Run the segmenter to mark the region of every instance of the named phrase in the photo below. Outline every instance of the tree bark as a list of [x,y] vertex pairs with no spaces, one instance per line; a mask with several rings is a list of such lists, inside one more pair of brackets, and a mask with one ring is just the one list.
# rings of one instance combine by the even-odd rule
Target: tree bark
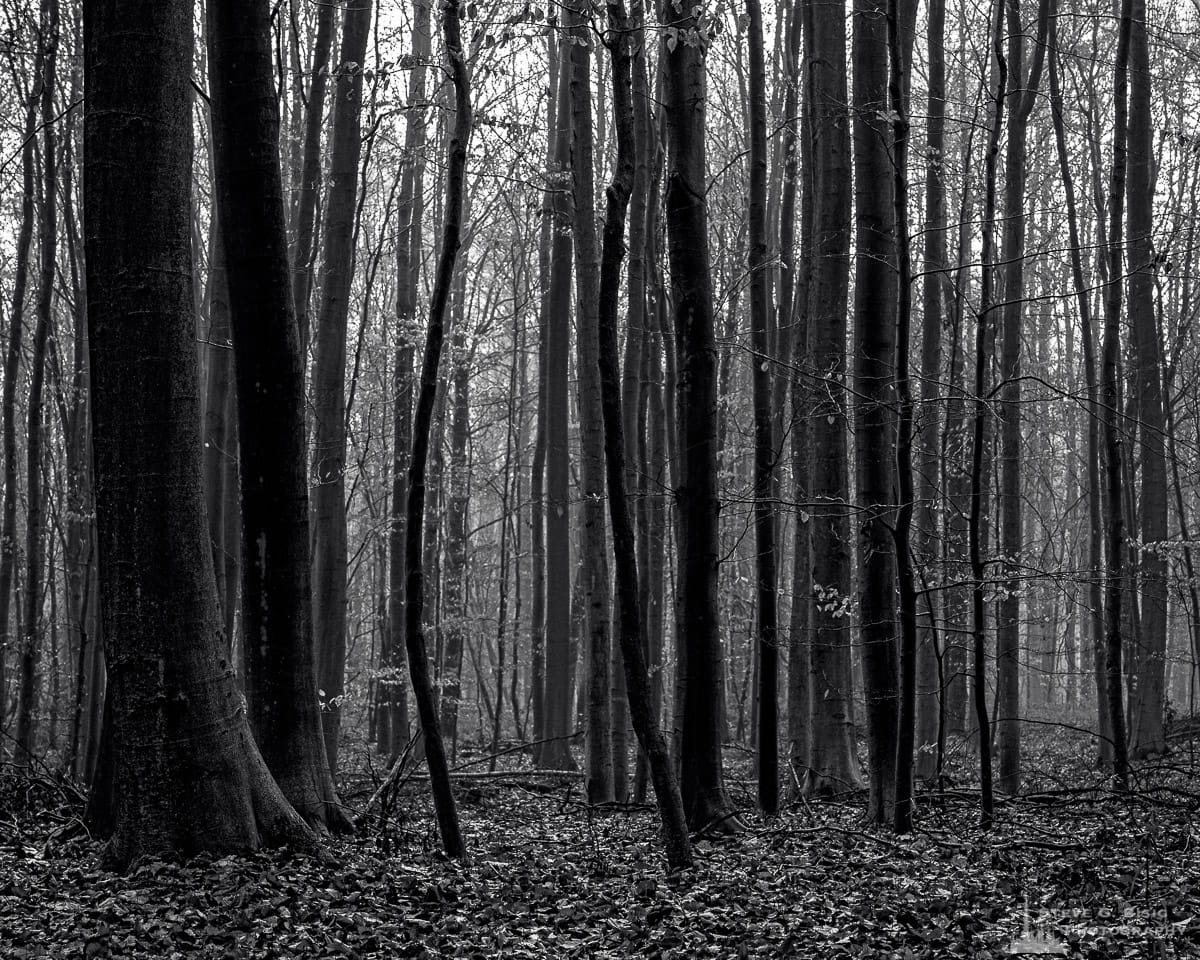
[[678,360],[677,405],[678,448],[682,457],[680,482],[676,489],[680,518],[680,630],[685,687],[679,710],[681,718],[682,799],[691,828],[724,831],[739,828],[725,787],[722,760],[724,658],[719,634],[718,587],[720,501],[717,484],[717,441],[716,348],[706,193],[705,109],[706,81],[700,26],[694,14],[664,5],[660,12],[663,27],[664,109],[667,121],[668,166],[665,198],[669,261],[674,298],[674,327]]
[[236,372],[241,469],[242,625],[250,722],[264,760],[293,807],[315,829],[347,830],[350,824],[339,803],[325,752],[313,649],[305,431],[304,363],[291,295],[282,181],[278,162],[279,136],[270,47],[270,11],[267,1],[211,0],[207,6],[217,213],[232,228],[222,231]]
[[316,5],[316,31],[311,61],[310,80],[304,124],[304,136],[299,185],[291,229],[294,246],[292,257],[292,293],[302,353],[306,358],[310,339],[309,306],[313,279],[314,241],[316,234],[316,210],[321,191],[321,134],[324,118],[324,107],[329,74],[329,60],[334,30],[335,2],[323,2]]
[[1167,651],[1168,563],[1162,545],[1168,540],[1168,487],[1165,444],[1166,428],[1161,375],[1162,352],[1154,299],[1156,259],[1153,244],[1155,178],[1150,73],[1145,0],[1137,0],[1131,12],[1127,199],[1128,205],[1128,304],[1141,478],[1141,495],[1138,499],[1140,527],[1138,562],[1141,586],[1141,626],[1132,656],[1129,712],[1131,749],[1138,758],[1160,755],[1167,749],[1164,732],[1165,668]]
[[1121,789],[1127,788],[1129,771],[1124,691],[1122,602],[1125,591],[1124,576],[1126,549],[1123,468],[1120,380],[1123,220],[1127,166],[1129,65],[1134,0],[1122,0],[1120,24],[1113,76],[1115,118],[1108,198],[1107,267],[1104,334],[1099,395],[1104,415],[1105,528],[1107,567],[1105,582],[1105,659],[1106,687],[1113,743],[1114,774]]
[[896,634],[896,546],[893,540],[896,427],[891,408],[892,382],[895,375],[898,291],[896,277],[897,258],[891,125],[888,121],[888,48],[886,6],[881,0],[855,0],[853,14],[854,140],[856,258],[854,304],[855,453],[858,497],[863,510],[858,522],[858,587],[867,736],[870,767],[868,817],[878,823],[890,823],[893,817],[897,755],[898,674]]
[[850,640],[846,611],[851,589],[849,458],[846,440],[847,399],[845,389],[851,207],[851,169],[847,82],[845,9],[842,4],[827,5],[808,0],[812,27],[804,43],[808,65],[807,89],[812,116],[808,128],[811,139],[814,204],[808,290],[809,362],[814,379],[810,443],[812,458],[809,498],[812,505],[812,624],[810,654],[811,749],[805,791],[814,795],[839,793],[858,787],[860,778],[853,742]]
[[38,87],[40,103],[42,144],[42,184],[39,223],[40,268],[27,417],[26,534],[26,577],[24,587],[24,635],[22,639],[19,699],[15,744],[17,763],[29,764],[33,757],[39,694],[37,670],[40,653],[43,597],[42,593],[45,508],[42,490],[42,461],[44,388],[47,348],[52,322],[58,231],[57,208],[57,156],[54,101],[59,25],[58,0],[44,0],[38,31]]
[[124,868],[141,856],[251,850],[278,843],[312,848],[313,835],[276,786],[253,740],[231,666],[225,654],[204,514],[189,219],[192,154],[191,96],[192,10],[189,3],[157,1],[86,5],[84,13],[84,58],[87,81],[84,198],[89,330],[94,391],[95,459],[102,622],[110,675],[113,829],[106,854],[111,863]]
[[596,372],[601,393],[608,502],[611,521],[619,617],[618,633],[630,716],[639,743],[647,758],[658,805],[669,868],[678,871],[693,863],[681,793],[654,705],[644,646],[635,532],[626,491],[626,446],[621,404],[621,373],[618,357],[618,306],[626,213],[634,179],[634,114],[630,48],[639,42],[621,0],[614,0],[607,5],[608,24],[612,33],[609,47],[612,71],[614,123],[617,145],[617,163],[606,193],[606,211],[599,279],[596,338]]
[[344,695],[347,601],[347,538],[345,504],[345,369],[348,314],[354,258],[354,225],[361,143],[359,126],[365,56],[371,18],[371,0],[352,0],[347,4],[339,61],[331,138],[330,183],[324,221],[324,254],[312,386],[313,430],[313,617],[326,752],[331,770],[337,775],[341,702]]
[[413,426],[412,455],[409,474],[406,524],[406,616],[404,633],[412,685],[425,740],[425,749],[435,809],[444,850],[448,856],[463,859],[465,853],[429,669],[423,621],[424,587],[422,544],[430,428],[438,391],[438,371],[444,339],[446,310],[462,235],[467,156],[473,122],[469,76],[461,40],[461,28],[457,4],[447,4],[443,9],[443,38],[455,96],[454,124],[447,146],[446,189],[441,244],[430,304],[427,334]]
[[755,433],[754,456],[754,508],[758,671],[756,761],[758,805],[767,814],[777,813],[779,802],[778,745],[778,707],[777,572],[774,472],[776,457],[772,404],[770,260],[767,241],[767,115],[764,43],[760,0],[745,0],[748,19],[750,176],[748,269],[750,290],[753,400]]
[[538,752],[538,765],[550,769],[575,769],[569,742],[574,719],[571,700],[571,676],[573,653],[571,638],[571,575],[568,422],[569,397],[568,384],[571,320],[571,273],[573,256],[570,203],[570,125],[568,84],[571,59],[560,52],[556,116],[557,122],[556,161],[553,182],[554,227],[550,264],[547,331],[546,501],[545,537],[546,543],[545,675],[543,694],[545,709],[544,743]]

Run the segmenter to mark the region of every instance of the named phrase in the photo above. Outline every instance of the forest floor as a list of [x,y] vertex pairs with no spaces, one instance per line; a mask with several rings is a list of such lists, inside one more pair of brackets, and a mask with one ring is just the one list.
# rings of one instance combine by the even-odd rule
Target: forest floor
[[[199,857],[186,863],[144,862],[123,877],[100,869],[100,846],[81,829],[82,796],[70,785],[0,773],[0,958],[99,958],[698,957],[910,958],[1042,956],[1140,958],[1200,957],[1200,837],[1194,834],[1200,795],[1200,742],[1176,737],[1171,755],[1138,770],[1134,791],[1117,795],[1089,766],[1090,739],[1060,728],[1031,728],[1025,746],[1027,776],[1021,797],[998,804],[996,828],[986,834],[978,829],[978,792],[968,777],[969,751],[960,744],[947,768],[959,772],[959,786],[923,796],[917,832],[904,839],[864,825],[864,796],[794,804],[772,819],[754,813],[749,781],[732,781],[746,828],[740,835],[696,842],[697,866],[675,879],[665,875],[652,811],[639,805],[599,811],[580,801],[578,780],[528,775],[459,780],[458,792],[471,861],[466,867],[438,853],[425,781],[414,778],[403,785],[385,817],[377,807],[362,818],[357,836],[331,843],[332,863],[275,852],[246,857]],[[344,785],[362,806],[379,776]]]

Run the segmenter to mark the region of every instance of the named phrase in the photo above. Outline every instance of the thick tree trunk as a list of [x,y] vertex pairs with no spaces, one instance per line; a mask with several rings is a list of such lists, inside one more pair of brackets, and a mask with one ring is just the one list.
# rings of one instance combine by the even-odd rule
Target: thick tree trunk
[[249,717],[262,755],[287,799],[307,822],[318,829],[348,829],[350,823],[340,808],[325,751],[313,649],[305,431],[304,364],[291,296],[282,182],[278,161],[278,127],[269,39],[270,12],[267,0],[209,0],[208,39],[218,217],[232,228],[222,232],[236,370],[241,469],[242,623]]
[[189,225],[192,143],[189,78],[192,59],[192,8],[188,3],[156,1],[85,7],[84,35],[87,100],[84,191],[89,329],[94,390],[95,458],[102,619],[110,677],[113,822],[107,858],[121,868],[143,855],[248,850],[279,842],[309,848],[314,837],[275,784],[253,740],[231,666],[225,656],[204,513]]
[[365,56],[371,18],[371,0],[353,0],[347,4],[337,76],[331,140],[330,185],[324,220],[323,259],[312,388],[313,424],[313,521],[314,525],[313,584],[314,627],[326,752],[331,770],[336,776],[346,648],[347,588],[347,537],[345,507],[345,367],[348,312],[354,257],[354,225],[361,143],[359,126]]
[[664,28],[664,109],[667,122],[668,165],[665,201],[669,259],[674,298],[674,325],[678,360],[677,409],[681,475],[676,491],[680,514],[680,631],[685,687],[678,711],[681,717],[682,794],[689,824],[695,829],[731,830],[739,827],[726,791],[722,763],[724,657],[719,633],[718,566],[720,561],[717,444],[716,349],[706,193],[705,108],[706,80],[702,47],[679,36],[700,27],[692,11],[680,13],[667,4],[660,10]]
[[431,679],[422,617],[424,600],[424,572],[422,560],[427,463],[431,423],[438,391],[438,371],[444,339],[446,311],[462,236],[467,154],[473,124],[468,71],[462,44],[458,7],[452,4],[443,8],[443,37],[455,95],[454,125],[447,144],[446,190],[441,245],[430,305],[428,328],[413,426],[412,456],[409,474],[406,526],[406,616],[404,633],[413,690],[425,739],[425,749],[435,809],[444,850],[448,856],[462,859],[465,853]]
[[855,752],[851,708],[851,639],[845,614],[851,591],[849,456],[846,439],[847,400],[845,387],[851,209],[851,167],[847,80],[845,11],[841,4],[827,5],[808,0],[812,28],[805,39],[811,123],[814,204],[808,292],[809,365],[817,381],[810,414],[812,462],[809,497],[812,507],[812,623],[810,653],[811,746],[806,791],[812,794],[836,794],[858,787],[860,778]]

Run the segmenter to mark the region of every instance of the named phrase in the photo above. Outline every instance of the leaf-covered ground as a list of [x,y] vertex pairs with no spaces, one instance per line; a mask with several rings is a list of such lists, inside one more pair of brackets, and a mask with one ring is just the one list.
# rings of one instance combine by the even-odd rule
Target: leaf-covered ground
[[[423,781],[413,780],[402,788],[388,817],[364,816],[358,836],[332,844],[334,863],[275,854],[144,863],[124,877],[99,869],[99,846],[78,827],[79,797],[64,785],[0,775],[0,958],[129,957],[714,957],[913,958],[1035,956],[1161,958],[1200,957],[1200,841],[1192,827],[1200,800],[1200,771],[1190,742],[1177,742],[1173,755],[1140,773],[1137,793],[1118,796],[1087,770],[1088,741],[1056,732],[1030,744],[1031,775],[1022,799],[1000,805],[996,829],[980,833],[973,787],[924,797],[918,831],[907,839],[864,827],[861,799],[794,805],[770,820],[753,813],[747,785],[734,783],[747,828],[740,836],[697,842],[698,865],[683,877],[667,879],[658,851],[654,815],[644,808],[596,811],[579,801],[577,781],[525,777],[460,781],[458,792],[472,859],[466,867],[439,856]],[[346,789],[365,800],[373,785],[365,780]]]

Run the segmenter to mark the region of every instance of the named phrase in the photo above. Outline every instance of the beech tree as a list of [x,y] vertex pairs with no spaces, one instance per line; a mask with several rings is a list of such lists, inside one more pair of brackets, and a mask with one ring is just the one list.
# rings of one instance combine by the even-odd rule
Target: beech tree
[[312,845],[314,836],[278,788],[255,745],[225,646],[204,517],[190,236],[192,10],[189,3],[157,2],[86,5],[83,28],[86,86],[84,215],[93,396],[101,611],[109,676],[113,818],[107,858],[121,868],[143,855],[255,849],[268,844]]
[[278,161],[278,125],[270,55],[268,4],[211,1],[207,10],[218,215],[237,228],[222,232],[236,364],[241,471],[242,625],[245,648],[245,686],[252,728],[267,764],[291,804],[312,826],[342,830],[350,825],[339,804],[325,752],[312,636],[308,504],[304,417],[304,372],[299,331],[292,304],[281,176]]

